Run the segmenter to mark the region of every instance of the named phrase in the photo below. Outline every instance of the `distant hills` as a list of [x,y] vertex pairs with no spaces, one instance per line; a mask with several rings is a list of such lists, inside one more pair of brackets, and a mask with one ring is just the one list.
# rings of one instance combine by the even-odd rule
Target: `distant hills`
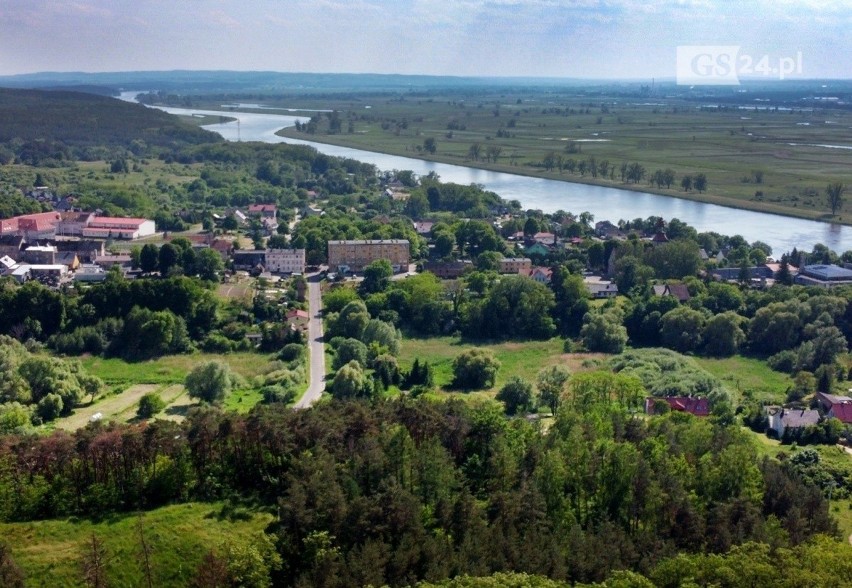
[[5,143],[7,148],[18,151],[28,146],[27,152],[32,151],[32,144],[49,145],[68,151],[69,156],[86,159],[85,149],[108,147],[127,148],[135,141],[138,149],[147,151],[151,148],[173,148],[186,145],[222,141],[221,137],[161,111],[109,97],[80,92],[8,89],[0,89],[0,143]]

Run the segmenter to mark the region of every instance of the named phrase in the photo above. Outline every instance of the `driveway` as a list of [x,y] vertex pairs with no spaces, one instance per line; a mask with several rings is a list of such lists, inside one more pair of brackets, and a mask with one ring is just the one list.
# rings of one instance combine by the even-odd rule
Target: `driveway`
[[308,296],[310,318],[308,324],[309,370],[309,382],[308,389],[299,401],[293,407],[299,409],[310,407],[319,400],[325,388],[325,359],[323,339],[323,329],[321,315],[322,304],[321,295],[321,278],[319,274],[307,275],[308,288],[307,292]]

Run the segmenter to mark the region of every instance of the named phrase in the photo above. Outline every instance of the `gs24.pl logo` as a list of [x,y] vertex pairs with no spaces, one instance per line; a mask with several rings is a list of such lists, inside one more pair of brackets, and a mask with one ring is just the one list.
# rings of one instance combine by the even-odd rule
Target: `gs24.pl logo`
[[765,54],[757,57],[741,52],[741,46],[690,45],[677,47],[677,67],[676,72],[678,85],[740,85],[740,77],[759,77],[783,80],[792,75],[800,75],[803,71],[802,54],[799,50],[795,56],[775,57]]

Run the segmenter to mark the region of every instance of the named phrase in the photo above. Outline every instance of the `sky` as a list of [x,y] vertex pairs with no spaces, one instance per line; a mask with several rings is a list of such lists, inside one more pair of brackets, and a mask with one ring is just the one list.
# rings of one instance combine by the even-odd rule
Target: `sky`
[[739,46],[738,64],[748,56],[754,65],[766,54],[773,70],[783,57],[801,62],[801,78],[852,78],[852,0],[247,0],[0,0],[0,75],[49,71],[77,71],[96,72],[173,69],[308,72],[392,73],[473,76],[517,76],[610,79],[674,78],[678,45]]

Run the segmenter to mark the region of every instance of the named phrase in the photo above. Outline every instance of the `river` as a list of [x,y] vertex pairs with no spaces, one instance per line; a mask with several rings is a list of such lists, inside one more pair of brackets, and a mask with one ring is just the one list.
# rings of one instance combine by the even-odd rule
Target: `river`
[[[700,230],[729,235],[739,234],[750,242],[760,240],[770,245],[776,256],[793,249],[810,250],[819,242],[840,253],[852,249],[852,227],[738,209],[654,194],[538,178],[428,161],[276,136],[276,130],[295,125],[296,120],[307,121],[305,117],[268,113],[247,113],[227,111],[214,111],[161,107],[165,111],[173,114],[226,116],[238,119],[239,123],[231,122],[204,126],[229,140],[254,141],[310,145],[325,154],[350,158],[372,164],[383,170],[408,169],[420,175],[436,172],[443,181],[465,184],[479,184],[508,200],[518,200],[525,209],[539,209],[545,212],[553,212],[559,209],[575,213],[588,211],[598,220],[630,220],[655,215],[666,219],[677,218]],[[121,99],[132,101],[137,92],[122,93]]]

